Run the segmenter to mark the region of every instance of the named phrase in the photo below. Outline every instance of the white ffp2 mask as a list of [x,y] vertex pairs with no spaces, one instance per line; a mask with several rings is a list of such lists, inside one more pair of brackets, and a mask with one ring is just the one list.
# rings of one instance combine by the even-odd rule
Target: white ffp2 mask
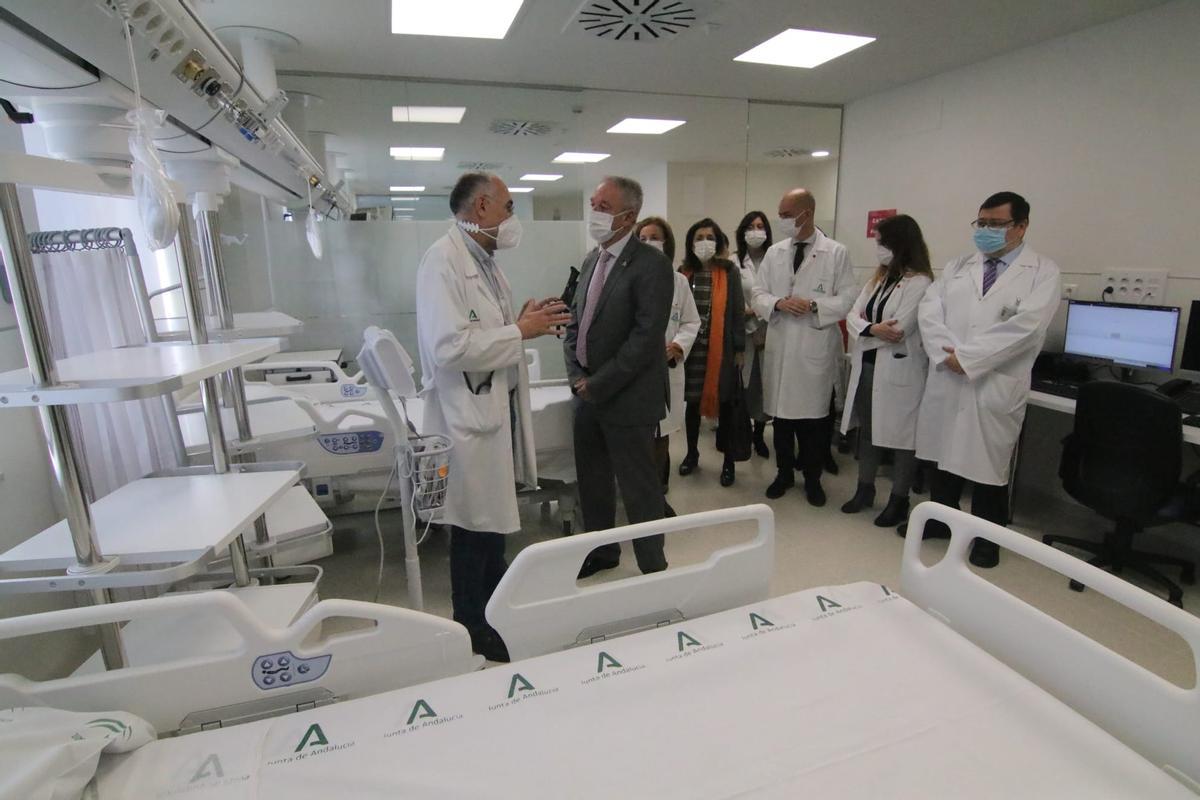
[[665,251],[664,250],[664,242],[660,240],[654,240],[646,239],[641,241],[645,244],[661,252]]
[[790,218],[781,218],[776,219],[775,228],[781,241],[794,238],[797,231],[796,219]]
[[607,241],[615,231],[612,226],[614,218],[626,212],[622,211],[615,214],[594,210],[589,210],[588,223],[588,233],[593,240],[599,243]]
[[885,266],[890,266],[894,258],[893,252],[888,248],[878,243],[876,247],[878,264]]
[[750,229],[745,232],[744,237],[746,244],[756,248],[765,244],[767,238],[767,234],[765,230],[757,229]]

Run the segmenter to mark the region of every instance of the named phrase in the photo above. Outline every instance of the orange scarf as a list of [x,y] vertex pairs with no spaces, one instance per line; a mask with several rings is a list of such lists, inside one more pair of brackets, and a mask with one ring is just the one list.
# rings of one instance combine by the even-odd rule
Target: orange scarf
[[726,309],[728,296],[727,283],[729,271],[720,264],[715,262],[710,265],[712,284],[709,335],[705,377],[702,390],[700,410],[702,416],[706,418],[717,418],[719,414],[720,399],[719,394],[723,352]]

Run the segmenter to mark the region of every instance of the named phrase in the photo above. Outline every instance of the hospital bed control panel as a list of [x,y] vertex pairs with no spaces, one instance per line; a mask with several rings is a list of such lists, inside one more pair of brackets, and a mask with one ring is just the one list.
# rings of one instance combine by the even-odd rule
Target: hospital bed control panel
[[252,676],[255,683],[260,689],[266,690],[291,686],[316,680],[325,674],[333,655],[325,655],[312,658],[299,658],[289,651],[257,656],[252,669]]
[[327,434],[318,435],[318,441],[323,449],[334,455],[346,455],[378,452],[384,443],[384,434],[379,431],[368,430],[368,431]]

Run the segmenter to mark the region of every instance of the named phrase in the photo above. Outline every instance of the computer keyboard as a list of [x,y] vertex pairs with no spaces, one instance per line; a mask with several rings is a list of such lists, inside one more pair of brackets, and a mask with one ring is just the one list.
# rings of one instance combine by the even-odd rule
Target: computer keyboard
[[1080,384],[1072,382],[1045,380],[1034,380],[1031,386],[1031,390],[1075,400],[1078,396]]

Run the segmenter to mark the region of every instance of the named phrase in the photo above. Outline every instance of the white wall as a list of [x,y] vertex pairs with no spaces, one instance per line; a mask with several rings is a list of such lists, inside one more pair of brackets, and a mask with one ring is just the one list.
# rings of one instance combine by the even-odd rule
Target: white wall
[[867,210],[892,207],[913,215],[924,228],[936,265],[971,249],[969,222],[988,193],[1008,188],[1024,195],[1032,205],[1029,245],[1056,259],[1069,282],[1079,282],[1083,298],[1097,296],[1097,274],[1106,268],[1163,268],[1171,271],[1168,301],[1186,306],[1200,287],[1200,259],[1196,259],[1196,200],[1200,191],[1200,56],[1200,3],[1183,0],[851,103],[845,108],[837,232],[858,267],[869,267],[874,249],[865,235]]
[[[1065,283],[1078,283],[1080,299],[1096,299],[1100,289],[1099,272],[1109,268],[1168,269],[1171,275],[1165,301],[1187,310],[1200,293],[1196,200],[1200,197],[1200,3],[1183,0],[851,103],[845,108],[836,237],[849,246],[854,265],[872,267],[873,245],[865,236],[868,209],[896,208],[915,217],[924,229],[936,266],[972,249],[968,225],[986,195],[1007,188],[1023,194],[1032,205],[1029,245],[1059,262]],[[1071,423],[1068,416],[1031,411],[1021,484],[1031,491],[1056,487],[1059,442]],[[1048,349],[1060,347],[1064,314],[1061,309],[1046,344]]]

